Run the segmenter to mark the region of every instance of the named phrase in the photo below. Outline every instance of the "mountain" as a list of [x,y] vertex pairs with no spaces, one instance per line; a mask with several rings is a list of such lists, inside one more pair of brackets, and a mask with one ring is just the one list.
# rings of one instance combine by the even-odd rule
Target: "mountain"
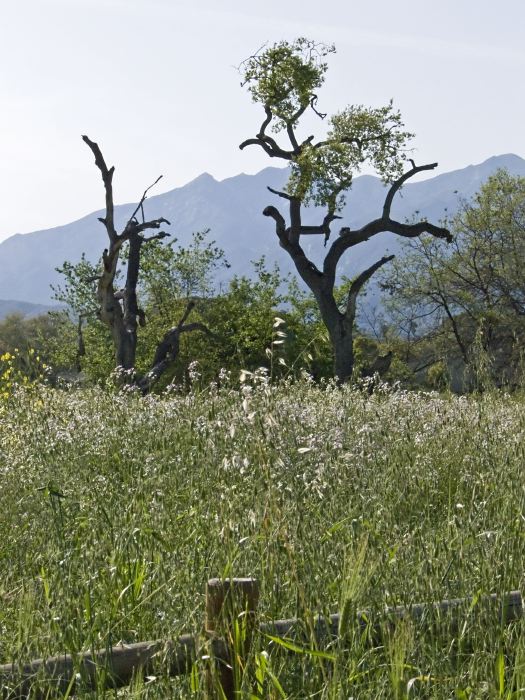
[[[265,255],[271,265],[275,260],[284,273],[291,269],[290,259],[277,245],[273,221],[261,215],[264,207],[274,202],[278,207],[282,202],[267,190],[267,186],[282,190],[287,178],[287,170],[269,167],[254,175],[241,174],[218,182],[206,172],[184,186],[148,199],[145,204],[146,216],[150,218],[164,217],[172,222],[166,229],[183,245],[188,242],[193,231],[211,228],[210,237],[224,250],[231,265],[228,275],[249,273],[249,262]],[[97,219],[103,212],[97,211],[69,224],[50,229],[11,236],[0,244],[0,298],[45,304],[51,301],[50,285],[60,281],[55,269],[66,260],[78,261],[83,251],[92,262],[98,260],[106,244],[105,229]],[[402,221],[417,212],[437,223],[446,213],[451,214],[458,208],[459,196],[469,199],[492,172],[500,168],[507,168],[512,174],[525,176],[525,160],[515,155],[509,154],[490,158],[482,163],[406,185],[393,201],[392,216]],[[380,214],[386,188],[377,177],[363,175],[355,179],[342,214],[342,225],[357,228]],[[386,232],[349,251],[343,259],[342,272],[352,276],[384,254],[399,250],[400,238]],[[322,260],[325,252],[321,235],[302,239],[306,250],[316,263]],[[134,203],[115,207],[117,228],[123,225],[135,208]],[[320,212],[310,209],[305,212],[304,223],[318,223]],[[336,236],[338,221],[332,228]]]
[[1,320],[10,315],[17,315],[28,318],[35,317],[59,308],[56,304],[55,306],[27,302],[16,300],[0,300],[0,320]]

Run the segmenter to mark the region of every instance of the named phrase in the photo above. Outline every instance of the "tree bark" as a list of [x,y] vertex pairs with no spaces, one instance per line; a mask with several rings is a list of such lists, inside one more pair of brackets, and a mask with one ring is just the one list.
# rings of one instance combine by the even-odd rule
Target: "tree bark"
[[328,328],[333,348],[334,362],[334,374],[338,383],[342,384],[348,382],[352,377],[354,363],[353,340],[353,328],[342,318],[338,323],[336,327],[332,329]]

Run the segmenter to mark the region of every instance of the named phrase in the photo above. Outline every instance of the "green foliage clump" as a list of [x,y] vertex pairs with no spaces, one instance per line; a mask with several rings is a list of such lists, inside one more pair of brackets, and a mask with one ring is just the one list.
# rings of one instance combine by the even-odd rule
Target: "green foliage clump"
[[274,131],[278,132],[290,125],[294,126],[307,107],[317,101],[316,92],[324,82],[324,76],[328,66],[324,59],[336,50],[333,45],[326,45],[301,37],[292,42],[282,41],[256,54],[243,62],[241,69],[243,80],[242,85],[247,85],[253,101],[267,106],[277,118],[273,126]]
[[372,165],[385,182],[391,182],[402,174],[404,159],[403,155],[407,142],[413,135],[403,130],[404,126],[400,112],[394,109],[391,101],[387,106],[379,108],[370,108],[359,105],[350,106],[330,118],[328,134],[325,140],[314,145],[306,145],[293,160],[287,191],[292,195],[299,198],[305,205],[312,204],[319,206],[327,205],[336,210],[341,210],[345,203],[344,192],[350,189],[355,174],[359,173],[365,163]]
[[431,365],[427,371],[427,380],[430,386],[437,390],[444,390],[448,385],[449,381],[448,370],[446,365],[442,360]]
[[[328,65],[325,60],[328,55],[335,52],[335,46],[322,44],[302,37],[292,42],[282,41],[261,50],[241,64],[242,84],[247,86],[254,102],[262,104],[266,113],[266,119],[258,137],[272,154],[289,160],[292,168],[286,191],[303,204],[327,205],[335,211],[344,205],[344,191],[350,188],[354,174],[366,163],[370,163],[385,181],[391,181],[401,174],[407,143],[413,135],[405,130],[401,115],[393,106],[392,102],[381,108],[371,108],[360,105],[349,106],[329,118],[329,125],[326,138],[314,143],[313,135],[299,144],[295,131],[308,107],[323,120],[327,115],[317,111],[318,91],[324,82]],[[265,135],[265,129],[270,125],[275,133],[286,130],[292,150],[288,152],[279,147],[273,139]]]

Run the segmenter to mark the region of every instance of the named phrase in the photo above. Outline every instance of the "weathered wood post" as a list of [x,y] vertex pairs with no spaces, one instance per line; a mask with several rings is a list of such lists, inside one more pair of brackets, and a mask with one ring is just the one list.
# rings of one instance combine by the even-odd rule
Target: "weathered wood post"
[[[250,578],[235,578],[233,579],[209,579],[206,589],[206,611],[205,630],[211,641],[213,665],[208,673],[207,682],[207,690],[210,700],[224,697],[228,700],[240,697],[240,687],[251,645],[259,596],[258,581]],[[219,693],[218,682],[222,686],[223,696]]]

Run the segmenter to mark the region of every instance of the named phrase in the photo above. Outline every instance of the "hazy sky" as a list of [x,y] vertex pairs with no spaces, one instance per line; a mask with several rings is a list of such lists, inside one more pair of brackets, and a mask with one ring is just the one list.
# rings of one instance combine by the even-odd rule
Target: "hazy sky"
[[103,206],[102,183],[91,153],[79,137],[85,133],[100,144],[108,164],[115,164],[116,203],[134,201],[159,174],[165,175],[155,194],[182,185],[206,170],[219,180],[243,172],[253,173],[270,164],[258,148],[239,151],[238,142],[256,133],[262,114],[242,88],[236,66],[265,43],[305,36],[337,46],[319,103],[320,110],[334,112],[350,103],[381,106],[391,98],[403,114],[407,128],[415,133],[415,157],[418,162],[438,161],[441,173],[509,151],[525,157],[525,1],[515,0],[261,0],[39,0],[1,0],[0,45],[0,189],[2,196],[0,240],[10,235],[69,222]]

